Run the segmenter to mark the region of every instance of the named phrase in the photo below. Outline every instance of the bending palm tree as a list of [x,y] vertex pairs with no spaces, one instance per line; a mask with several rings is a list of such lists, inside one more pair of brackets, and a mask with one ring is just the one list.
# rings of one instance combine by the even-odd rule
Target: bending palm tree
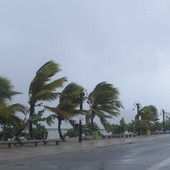
[[61,128],[61,122],[64,120],[68,120],[72,117],[78,114],[80,114],[81,113],[77,110],[76,109],[80,104],[80,97],[79,97],[82,92],[83,92],[83,88],[75,83],[69,83],[61,93],[59,103],[57,107],[50,107],[46,106],[46,108],[50,110],[50,111],[54,113],[47,118],[48,124],[52,121],[52,119],[58,118],[58,130],[60,138],[64,140],[63,133],[62,135]]
[[90,107],[89,113],[90,113],[91,122],[92,130],[94,129],[94,117],[97,116],[99,117],[101,122],[106,129],[107,129],[108,121],[107,123],[107,118],[111,118],[113,116],[117,116],[119,113],[119,109],[124,107],[123,106],[118,98],[119,93],[117,88],[112,85],[105,82],[100,82],[102,83],[97,84],[93,91],[89,94],[88,99],[88,101],[87,101]]
[[[52,61],[50,61],[46,63],[36,72],[36,75],[32,81],[29,88],[29,95],[30,113],[30,119],[35,112],[35,108],[37,105],[39,106],[41,105],[40,103],[38,104],[37,103],[41,101],[51,101],[55,99],[59,96],[59,93],[55,93],[56,89],[62,87],[64,82],[67,81],[66,77],[62,77],[62,78],[49,82],[51,77],[52,77],[61,70],[59,64],[56,63]],[[30,134],[30,138],[32,138],[32,122],[30,122],[29,129]]]
[[14,122],[18,122],[22,120],[17,116],[14,114],[17,112],[21,112],[25,114],[26,108],[26,107],[21,104],[17,103],[15,104],[11,104],[10,106],[9,102],[12,98],[14,95],[21,94],[20,92],[13,91],[13,86],[12,86],[10,81],[6,78],[2,77],[0,77],[0,124],[2,124],[4,125],[8,123],[13,124]]

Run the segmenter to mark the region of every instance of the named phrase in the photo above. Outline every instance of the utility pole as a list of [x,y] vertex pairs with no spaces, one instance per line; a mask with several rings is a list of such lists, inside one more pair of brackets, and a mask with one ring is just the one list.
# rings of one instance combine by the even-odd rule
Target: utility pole
[[166,111],[162,110],[163,114],[163,131],[165,134],[165,112]]

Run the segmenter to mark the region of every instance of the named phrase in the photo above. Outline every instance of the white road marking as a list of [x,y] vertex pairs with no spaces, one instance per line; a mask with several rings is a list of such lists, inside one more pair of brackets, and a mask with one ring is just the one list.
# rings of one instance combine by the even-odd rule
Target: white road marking
[[131,159],[124,159],[120,162],[124,163],[131,162],[133,160]]
[[170,158],[169,158],[165,160],[161,162],[160,162],[157,164],[156,164],[153,166],[147,169],[148,170],[159,170],[167,165],[170,165]]

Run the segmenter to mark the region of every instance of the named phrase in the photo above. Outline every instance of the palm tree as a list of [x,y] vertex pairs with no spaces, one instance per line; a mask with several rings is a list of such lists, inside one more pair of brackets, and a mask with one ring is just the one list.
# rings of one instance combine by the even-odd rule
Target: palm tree
[[57,118],[58,122],[58,130],[60,139],[64,139],[63,135],[61,131],[61,124],[63,120],[69,120],[74,116],[81,113],[80,112],[80,111],[75,109],[80,105],[80,94],[82,94],[83,90],[83,88],[75,83],[71,83],[67,85],[61,93],[60,95],[59,104],[58,103],[57,107],[50,107],[46,106],[47,109],[54,113],[55,114],[50,115],[47,119],[47,123],[49,124],[53,119]]
[[89,94],[87,103],[89,104],[90,108],[89,112],[90,114],[90,119],[91,117],[90,123],[92,127],[92,131],[94,128],[94,120],[95,116],[97,116],[99,117],[101,122],[106,129],[108,124],[107,118],[111,118],[112,116],[116,116],[119,114],[119,110],[123,107],[118,97],[119,96],[119,92],[118,89],[111,84],[104,82],[100,82],[102,83],[97,84],[93,91]]
[[1,122],[3,118],[4,119],[6,120],[10,118],[10,116],[12,116],[15,112],[22,111],[20,112],[25,112],[26,107],[18,103],[14,104],[12,104],[10,105],[9,103],[14,95],[21,94],[20,92],[17,92],[12,89],[14,88],[11,83],[8,79],[4,77],[0,77],[0,116]]
[[10,102],[13,96],[18,94],[22,94],[19,92],[17,92],[13,90],[13,87],[11,83],[8,79],[4,77],[0,77],[0,124],[5,126],[7,124],[15,124],[13,123],[21,122],[21,118],[15,114],[21,111],[24,115],[26,111],[26,107],[23,105],[18,103],[12,104],[10,104]]
[[26,127],[26,125],[24,121],[21,116],[21,115],[18,114],[19,112],[25,115],[26,113],[27,108],[23,105],[18,103],[13,104],[3,103],[1,101],[0,118],[0,123],[4,129],[6,126],[11,128],[12,130],[13,128],[13,133],[12,135],[16,138],[14,139],[19,139],[19,137],[23,132]]
[[155,106],[151,105],[147,106],[146,106],[141,109],[139,113],[141,117],[142,120],[146,120],[155,122],[156,121],[158,120],[158,112]]
[[[68,81],[67,80],[66,77],[63,77],[56,80],[51,81],[51,79],[54,75],[60,71],[61,71],[60,67],[61,66],[53,61],[47,61],[36,73],[36,75],[32,81],[29,88],[29,95],[30,115],[30,119],[35,113],[35,107],[38,106],[42,106],[40,105],[42,104],[37,102],[48,101],[52,101],[58,97],[59,95],[60,94],[56,92],[56,89],[62,87],[64,82]],[[30,122],[29,126],[30,138],[32,138],[32,122]]]

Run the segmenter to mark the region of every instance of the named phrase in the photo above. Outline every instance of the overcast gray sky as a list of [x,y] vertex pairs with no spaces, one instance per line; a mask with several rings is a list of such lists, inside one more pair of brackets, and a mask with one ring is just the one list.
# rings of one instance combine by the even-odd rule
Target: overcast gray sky
[[156,106],[159,112],[163,109],[170,113],[170,15],[170,0],[86,0],[11,0],[0,0],[0,75],[4,76],[10,79],[16,90],[23,92],[23,94],[17,98],[18,101],[27,104],[28,96],[28,87],[36,72],[46,61],[53,60],[61,65],[62,72],[58,76],[67,76],[70,83],[73,81],[83,86],[89,93],[100,81],[106,81],[115,85],[120,90],[120,97],[125,109],[128,113],[126,117],[130,118],[133,114],[129,114],[133,107],[134,102],[140,102],[143,106],[152,104]]

